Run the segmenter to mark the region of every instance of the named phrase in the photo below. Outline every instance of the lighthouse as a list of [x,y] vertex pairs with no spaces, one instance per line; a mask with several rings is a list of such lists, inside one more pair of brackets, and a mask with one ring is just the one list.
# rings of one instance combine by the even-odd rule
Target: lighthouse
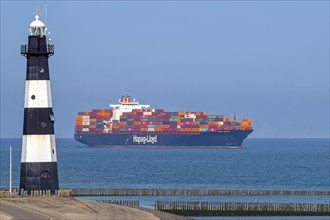
[[52,105],[50,78],[48,60],[54,53],[54,45],[47,44],[46,25],[39,19],[38,11],[36,7],[35,20],[29,26],[28,45],[21,45],[21,54],[26,57],[27,61],[25,91],[22,148],[20,172],[20,189],[30,192],[32,190],[49,190],[53,193],[59,188],[55,139],[54,130],[54,124],[55,120]]

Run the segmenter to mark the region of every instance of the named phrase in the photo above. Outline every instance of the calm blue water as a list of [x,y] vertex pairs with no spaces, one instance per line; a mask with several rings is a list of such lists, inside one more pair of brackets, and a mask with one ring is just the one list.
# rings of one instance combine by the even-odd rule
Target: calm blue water
[[[316,190],[330,190],[330,164],[329,139],[247,139],[242,149],[151,149],[141,148],[137,149],[103,148],[93,148],[85,146],[72,139],[57,139],[58,170],[61,188],[87,187],[148,188],[205,188],[228,189],[293,189]],[[224,196],[222,197],[184,197],[184,201],[223,201],[278,202],[330,203],[329,196],[297,196],[293,197],[283,196]],[[9,187],[9,145],[13,145],[13,187],[19,187],[19,169],[21,153],[21,139],[1,139],[0,156],[1,161],[0,168],[1,174],[0,187]],[[154,200],[177,200],[181,198],[140,198],[128,197],[120,198],[102,198],[107,199],[142,200],[141,205],[152,205]]]
[[[247,139],[242,149],[151,149],[141,148],[137,149],[103,148],[93,148],[85,146],[72,139],[57,139],[58,170],[60,183],[60,187],[105,187],[168,188],[203,188],[240,189],[304,189],[329,190],[330,186],[329,171],[330,167],[329,139]],[[19,169],[21,153],[21,139],[1,139],[0,156],[1,162],[0,166],[1,176],[0,187],[9,187],[9,145],[13,145],[13,186],[19,186]]]

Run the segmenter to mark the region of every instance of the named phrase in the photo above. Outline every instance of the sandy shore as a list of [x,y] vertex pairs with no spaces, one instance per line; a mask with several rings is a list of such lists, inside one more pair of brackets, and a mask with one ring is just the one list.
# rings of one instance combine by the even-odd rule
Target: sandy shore
[[[28,198],[2,198],[0,201],[26,210],[30,210],[48,217],[51,219],[81,219],[85,220],[100,219],[137,219],[154,220],[158,219],[167,220],[184,220],[188,218],[173,215],[155,210],[137,207],[137,208],[123,206],[93,201],[81,200],[69,197],[32,197]],[[6,213],[0,213],[0,219],[10,220],[12,218]]]
[[7,214],[0,211],[0,219],[3,220],[10,220],[11,218],[11,216]]

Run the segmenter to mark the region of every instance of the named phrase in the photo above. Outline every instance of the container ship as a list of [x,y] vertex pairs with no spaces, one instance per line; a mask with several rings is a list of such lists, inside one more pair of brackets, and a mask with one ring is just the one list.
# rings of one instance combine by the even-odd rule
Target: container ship
[[75,132],[74,137],[77,141],[89,146],[100,147],[204,147],[227,148],[238,148],[242,146],[243,141],[253,130],[250,118],[244,118],[240,121],[236,121],[236,116],[232,118],[226,118],[222,115],[209,115],[204,112],[168,112],[163,109],[154,109],[147,105],[142,105],[130,96],[126,95],[121,97],[118,104],[110,104],[110,109],[95,109],[90,112],[78,112],[76,119]]

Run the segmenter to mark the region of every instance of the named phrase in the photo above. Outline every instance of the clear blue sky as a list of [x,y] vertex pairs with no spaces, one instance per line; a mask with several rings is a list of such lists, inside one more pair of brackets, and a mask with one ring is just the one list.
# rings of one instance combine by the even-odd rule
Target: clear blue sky
[[[232,117],[235,113],[239,119],[251,116],[255,130],[251,137],[329,137],[329,1],[147,1],[47,1],[47,23],[55,48],[55,55],[49,59],[54,112],[56,117],[55,130],[56,137],[72,137],[76,112],[100,108],[108,108],[108,104],[115,103],[121,95],[129,93],[136,97],[140,102],[149,104],[155,108],[164,108],[169,111],[205,111],[210,114],[222,114]],[[25,80],[26,72],[26,59],[20,55],[20,44],[27,44],[28,26],[34,19],[34,7],[38,3],[44,21],[43,2],[31,1],[1,1],[1,137],[22,137]]]

